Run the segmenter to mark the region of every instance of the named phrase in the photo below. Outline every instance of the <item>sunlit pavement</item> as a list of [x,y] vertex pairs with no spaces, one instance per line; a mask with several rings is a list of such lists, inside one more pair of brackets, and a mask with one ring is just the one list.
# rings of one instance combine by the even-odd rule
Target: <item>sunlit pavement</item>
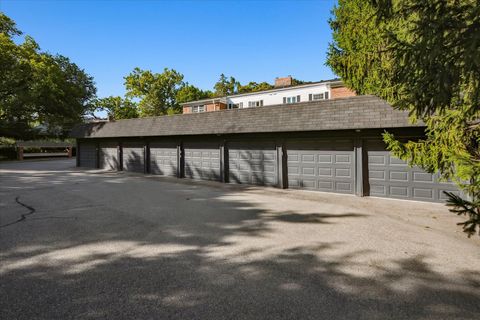
[[462,219],[448,212],[443,205],[245,186],[80,169],[74,167],[74,160],[0,163],[0,311],[0,319],[338,319],[478,319],[480,312],[480,240],[476,237],[468,239],[455,224]]

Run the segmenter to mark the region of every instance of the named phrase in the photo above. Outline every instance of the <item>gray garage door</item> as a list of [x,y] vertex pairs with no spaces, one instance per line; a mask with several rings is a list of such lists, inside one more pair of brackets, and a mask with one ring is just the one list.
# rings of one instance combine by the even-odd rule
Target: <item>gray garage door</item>
[[289,188],[298,188],[339,193],[354,194],[355,172],[353,140],[328,140],[330,141],[291,142],[287,143],[287,152],[288,184]]
[[93,143],[79,143],[79,166],[82,167],[96,168],[96,163],[97,159],[96,152],[96,145]]
[[185,144],[184,150],[185,154],[185,168],[184,172],[186,178],[200,179],[205,180],[220,180],[220,153],[218,144],[198,143],[193,144]]
[[161,142],[151,142],[150,145],[150,170],[152,174],[156,174],[170,176],[177,176],[177,147],[175,143]]
[[259,143],[255,144],[251,143],[229,143],[228,147],[229,169],[229,182],[234,183],[261,185],[268,185],[275,186],[278,182],[278,167],[276,147],[274,142],[268,143]]
[[99,156],[100,164],[100,168],[110,170],[118,170],[119,166],[119,164],[117,152],[117,142],[101,142],[100,145]]
[[392,156],[390,152],[386,151],[382,142],[367,142],[368,166],[368,172],[369,194],[373,196],[424,201],[441,202],[445,201],[446,197],[442,191],[450,191],[459,194],[458,190],[453,183],[439,181],[439,174],[430,174],[417,167],[410,167],[403,161]]
[[137,172],[144,173],[144,146],[143,142],[125,142],[122,144],[123,156],[123,171]]

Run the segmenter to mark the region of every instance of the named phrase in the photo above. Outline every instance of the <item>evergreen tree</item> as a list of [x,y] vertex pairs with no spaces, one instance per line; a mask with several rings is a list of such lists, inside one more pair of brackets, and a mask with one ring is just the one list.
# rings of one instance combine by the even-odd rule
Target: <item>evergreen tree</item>
[[401,0],[340,0],[334,11],[334,18],[330,21],[334,40],[329,49],[327,64],[343,79],[346,84],[360,94],[373,94],[388,100],[393,107],[410,111],[412,121],[422,120],[426,125],[426,137],[418,141],[401,142],[388,132],[383,135],[388,148],[396,156],[431,173],[439,171],[444,179],[452,179],[468,197],[464,198],[448,193],[448,204],[453,212],[469,217],[462,225],[469,236],[480,230],[480,4],[478,0],[431,0],[427,1]]

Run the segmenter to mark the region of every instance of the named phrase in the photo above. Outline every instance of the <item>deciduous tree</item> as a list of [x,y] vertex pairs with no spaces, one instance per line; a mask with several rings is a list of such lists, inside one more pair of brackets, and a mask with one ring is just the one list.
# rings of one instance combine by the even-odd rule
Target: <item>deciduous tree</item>
[[138,107],[135,103],[128,99],[124,99],[118,96],[110,96],[105,98],[97,99],[95,104],[98,111],[106,111],[109,117],[117,120],[124,119],[139,118]]
[[66,135],[69,128],[74,124],[82,120],[83,115],[93,111],[93,106],[92,102],[95,97],[96,89],[92,78],[66,57],[59,55],[53,55],[41,52],[38,44],[30,37],[26,36],[21,43],[17,44],[12,37],[21,35],[14,22],[0,12],[0,135],[11,136],[19,138],[31,138],[34,134],[33,126],[40,124],[47,128],[51,128],[53,135]]
[[141,116],[157,116],[169,114],[180,113],[181,109],[177,101],[177,94],[183,84],[183,75],[172,69],[165,68],[162,73],[153,73],[152,71],[135,68],[130,74],[125,77],[126,95],[129,98],[134,98],[139,99],[139,108]]
[[181,103],[209,98],[210,98],[214,96],[213,92],[209,90],[205,91],[202,90],[194,86],[187,83],[185,83],[179,90],[177,93],[177,103]]

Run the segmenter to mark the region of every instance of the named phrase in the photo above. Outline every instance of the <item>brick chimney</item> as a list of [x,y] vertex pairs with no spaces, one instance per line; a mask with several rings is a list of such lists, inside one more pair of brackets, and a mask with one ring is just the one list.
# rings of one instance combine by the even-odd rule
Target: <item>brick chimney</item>
[[278,76],[275,80],[275,84],[274,87],[276,88],[283,87],[287,87],[292,85],[293,79],[291,75],[287,76],[289,77],[285,77],[279,78]]

